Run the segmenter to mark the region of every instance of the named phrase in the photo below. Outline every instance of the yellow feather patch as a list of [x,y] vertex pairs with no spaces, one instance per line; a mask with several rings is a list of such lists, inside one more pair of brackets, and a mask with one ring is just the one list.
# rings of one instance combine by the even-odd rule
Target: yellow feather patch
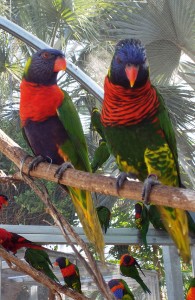
[[148,174],[154,174],[158,176],[158,178],[162,184],[167,185],[174,186],[178,186],[178,177],[177,173],[176,166],[172,153],[167,143],[164,144],[164,145],[155,150],[147,148],[145,151],[144,155],[144,159],[148,170]]
[[120,170],[121,170],[128,173],[132,173],[138,175],[139,173],[134,166],[130,165],[128,165],[128,163],[126,161],[122,160],[120,156],[118,154],[116,157],[116,161]]

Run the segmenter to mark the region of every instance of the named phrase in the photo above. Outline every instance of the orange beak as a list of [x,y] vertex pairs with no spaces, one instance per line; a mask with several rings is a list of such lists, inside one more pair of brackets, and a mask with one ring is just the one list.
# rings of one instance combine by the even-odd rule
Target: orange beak
[[136,80],[139,69],[140,68],[134,65],[128,66],[128,64],[125,68],[125,70],[127,77],[129,80],[131,88],[133,87]]
[[56,267],[59,266],[58,262],[54,262],[53,265],[54,266]]
[[55,61],[54,65],[54,69],[53,71],[57,73],[58,72],[62,70],[63,71],[67,70],[66,69],[66,61],[64,57],[60,57],[59,55]]

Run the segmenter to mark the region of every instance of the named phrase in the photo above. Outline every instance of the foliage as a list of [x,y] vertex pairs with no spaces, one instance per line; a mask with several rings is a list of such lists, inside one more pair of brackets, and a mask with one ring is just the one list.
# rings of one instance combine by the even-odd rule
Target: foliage
[[[140,38],[146,46],[149,59],[152,82],[157,85],[164,97],[169,108],[176,131],[178,140],[180,160],[183,167],[182,176],[185,183],[189,186],[194,185],[195,169],[194,147],[195,143],[194,134],[194,61],[193,52],[195,47],[194,30],[195,21],[194,14],[195,8],[194,1],[176,0],[149,0],[145,3],[126,1],[75,0],[74,2],[69,0],[16,0],[9,3],[3,0],[0,4],[1,15],[5,16],[57,49],[66,50],[67,59],[79,66],[99,84],[103,86],[104,77],[109,67],[114,44],[121,38],[133,37]],[[22,135],[18,117],[19,93],[19,85],[25,61],[35,50],[5,32],[0,31],[0,94],[1,128],[23,148],[31,153]],[[31,191],[23,184],[19,184],[8,189],[1,187],[1,191],[5,191],[12,200],[7,213],[2,221],[15,224],[40,224],[45,220],[50,223],[51,219],[44,210],[43,206]],[[60,74],[59,81],[60,85],[70,93],[80,114],[88,141],[90,157],[93,157],[94,150],[97,146],[99,137],[90,131],[90,113],[93,106],[101,107],[101,103],[86,91],[68,75]],[[96,195],[95,200],[97,205],[106,204],[112,211],[111,227],[134,227],[133,204],[128,200],[123,200],[101,195]],[[153,246],[146,249],[142,246],[132,246],[130,250],[142,263],[143,267],[157,269],[164,285],[164,274],[161,247]],[[63,193],[59,187],[52,183],[45,183],[55,204],[72,224],[79,224],[69,197]],[[117,175],[115,160],[111,157],[98,172],[108,174]],[[108,258],[119,259],[120,255],[128,250],[128,246],[118,245],[110,248]],[[15,166],[0,154],[0,169],[9,174],[16,172]],[[183,265],[183,272],[187,282],[191,270],[188,266]]]

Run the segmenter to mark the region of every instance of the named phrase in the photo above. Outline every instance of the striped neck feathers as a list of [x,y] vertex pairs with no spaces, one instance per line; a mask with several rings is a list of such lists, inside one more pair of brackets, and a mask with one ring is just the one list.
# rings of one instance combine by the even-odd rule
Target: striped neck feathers
[[55,84],[50,86],[46,86],[42,85],[36,83],[28,82],[24,79],[23,79],[20,86],[20,117],[23,127],[28,119],[37,122],[41,122],[52,116],[54,116],[58,113],[56,111],[61,104],[64,98],[64,94],[62,90]]
[[148,80],[144,86],[140,88],[125,88],[121,86],[111,83],[107,75],[105,79],[104,90],[104,99],[102,108],[101,119],[102,124],[106,127],[109,126],[129,126],[137,124],[141,122],[146,119],[154,119],[152,118],[158,110],[159,103],[158,98],[156,92],[154,88]]

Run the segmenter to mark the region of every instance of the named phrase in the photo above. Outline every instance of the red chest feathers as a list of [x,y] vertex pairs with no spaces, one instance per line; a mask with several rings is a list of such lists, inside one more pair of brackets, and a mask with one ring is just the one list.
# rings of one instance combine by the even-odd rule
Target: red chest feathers
[[40,122],[45,120],[49,117],[56,115],[56,111],[63,101],[64,95],[63,91],[56,85],[49,86],[45,86],[27,82],[24,79],[21,83],[20,88],[21,93],[20,100],[20,116],[23,127],[25,124],[26,120],[31,119],[31,120]]

